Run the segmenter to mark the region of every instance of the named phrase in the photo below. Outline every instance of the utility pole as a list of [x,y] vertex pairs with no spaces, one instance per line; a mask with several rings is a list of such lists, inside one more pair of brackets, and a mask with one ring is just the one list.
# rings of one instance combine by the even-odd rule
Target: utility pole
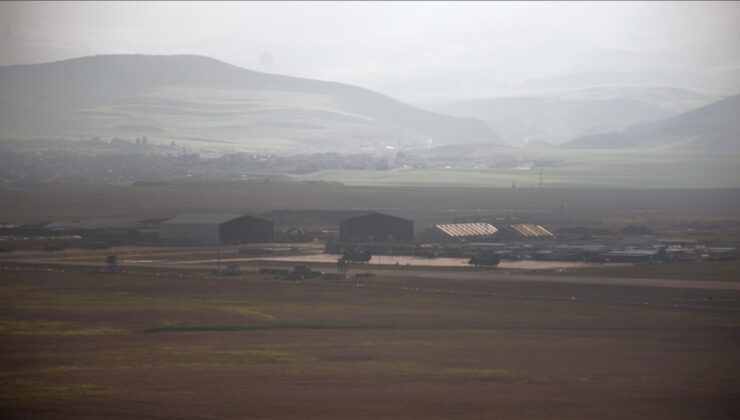
[[566,207],[565,204],[561,204],[561,217],[560,219],[561,225],[562,227],[565,223],[565,211]]
[[217,243],[217,267],[216,274],[217,276],[220,275],[220,237]]
[[543,188],[543,186],[544,176],[542,171],[540,171],[539,174],[539,181],[538,188]]

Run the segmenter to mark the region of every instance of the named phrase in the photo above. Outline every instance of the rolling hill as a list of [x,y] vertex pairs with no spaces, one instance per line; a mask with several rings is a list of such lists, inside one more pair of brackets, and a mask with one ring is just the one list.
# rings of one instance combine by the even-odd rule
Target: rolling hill
[[447,114],[479,119],[485,122],[509,144],[515,145],[530,144],[560,144],[585,135],[623,129],[634,124],[664,118],[674,114],[656,105],[633,99],[616,98],[590,99],[580,100],[538,96],[540,97],[506,97],[471,100],[452,103],[437,109]]
[[740,95],[735,95],[671,118],[635,125],[618,132],[586,136],[564,144],[565,148],[598,149],[649,148],[667,148],[689,150],[698,150],[710,152],[740,152]]
[[153,142],[188,142],[194,145],[206,145],[258,150],[350,150],[392,147],[410,148],[462,143],[494,143],[498,141],[496,134],[480,121],[443,115],[418,109],[373,91],[349,85],[251,71],[202,56],[103,55],[39,64],[0,67],[0,139],[119,137],[126,138],[146,136]]

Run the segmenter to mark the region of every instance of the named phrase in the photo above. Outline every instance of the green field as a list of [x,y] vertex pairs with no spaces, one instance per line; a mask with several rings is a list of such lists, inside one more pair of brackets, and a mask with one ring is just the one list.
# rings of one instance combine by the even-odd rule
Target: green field
[[482,161],[498,159],[529,160],[557,160],[556,167],[537,167],[527,170],[499,168],[483,169],[427,169],[376,171],[327,171],[307,175],[301,179],[341,182],[350,185],[400,186],[467,186],[501,188],[511,187],[514,181],[519,188],[538,187],[540,171],[544,175],[544,185],[549,188],[568,187],[645,189],[650,188],[729,188],[740,187],[740,155],[733,153],[722,154],[664,149],[642,150],[577,150],[555,149],[517,149],[492,147],[490,151],[482,150],[467,155],[471,160],[478,159]]

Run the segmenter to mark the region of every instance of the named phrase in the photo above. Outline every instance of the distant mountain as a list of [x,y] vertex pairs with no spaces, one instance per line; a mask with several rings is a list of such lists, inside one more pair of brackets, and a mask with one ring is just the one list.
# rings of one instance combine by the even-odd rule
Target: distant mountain
[[[457,102],[438,108],[440,112],[463,117],[477,118],[485,122],[509,144],[515,145],[539,143],[559,144],[586,135],[622,129],[638,123],[664,118],[676,114],[656,105],[633,99],[607,97],[597,99],[563,99],[556,97],[509,97],[481,99]],[[580,92],[580,97],[587,97],[588,93]]]
[[471,119],[447,116],[422,110],[369,90],[349,85],[263,73],[244,69],[202,56],[105,55],[41,64],[0,67],[0,139],[117,137],[128,138],[145,136],[154,141],[173,141],[247,148],[296,150],[309,149],[337,150],[346,148],[425,147],[431,145],[496,142],[499,138],[484,123]]
[[567,148],[612,148],[649,147],[668,147],[678,149],[713,151],[717,152],[730,151],[740,151],[740,95],[736,95],[668,119],[635,125],[619,132],[586,136],[562,145]]
[[669,86],[645,86],[641,87],[629,86],[603,86],[580,89],[572,89],[548,91],[538,91],[535,96],[544,97],[554,97],[566,100],[577,101],[589,101],[613,99],[620,99],[631,100],[654,105],[675,114],[675,115],[692,110],[719,100],[721,97],[686,89]]
[[[517,89],[532,91],[559,90],[568,90],[609,87],[616,87],[647,88],[657,86],[678,86],[699,91],[724,91],[728,82],[724,79],[732,79],[732,75],[708,74],[680,74],[673,71],[667,71],[664,67],[662,71],[645,69],[641,70],[636,69],[628,71],[593,71],[569,73],[558,76],[530,79],[520,84]],[[637,59],[641,61],[647,60],[651,58],[643,56]]]

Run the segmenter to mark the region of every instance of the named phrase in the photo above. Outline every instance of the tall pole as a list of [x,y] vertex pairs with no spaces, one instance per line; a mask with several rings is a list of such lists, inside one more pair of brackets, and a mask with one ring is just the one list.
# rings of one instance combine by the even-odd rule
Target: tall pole
[[565,208],[566,208],[565,204],[561,204],[561,214],[560,221],[561,226],[564,226],[565,224]]
[[217,268],[216,272],[217,276],[220,275],[220,239],[217,243]]

